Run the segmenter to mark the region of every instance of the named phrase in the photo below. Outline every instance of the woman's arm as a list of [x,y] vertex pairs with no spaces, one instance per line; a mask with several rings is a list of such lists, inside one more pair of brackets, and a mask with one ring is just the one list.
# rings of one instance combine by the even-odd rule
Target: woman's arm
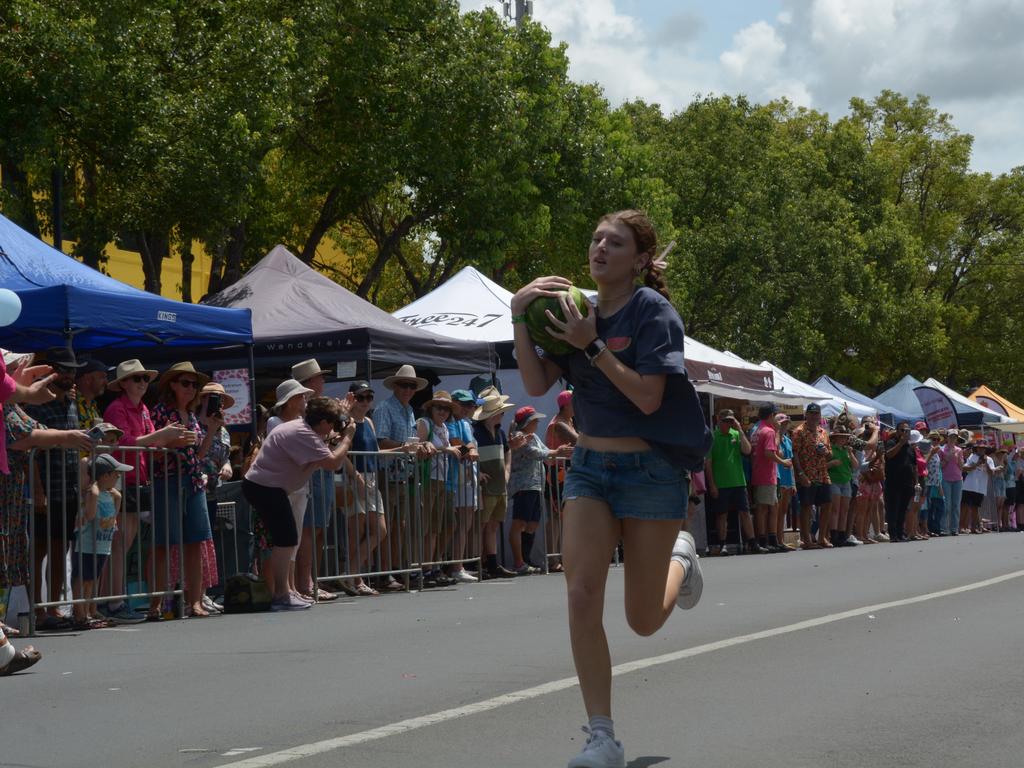
[[[513,318],[514,339],[517,362],[526,392],[533,397],[543,395],[562,375],[562,370],[552,361],[539,356],[525,323],[516,319],[523,315],[531,302],[537,298],[557,296],[571,287],[571,281],[555,275],[536,279],[519,290],[512,298],[510,305]],[[579,348],[587,345],[588,341]]]

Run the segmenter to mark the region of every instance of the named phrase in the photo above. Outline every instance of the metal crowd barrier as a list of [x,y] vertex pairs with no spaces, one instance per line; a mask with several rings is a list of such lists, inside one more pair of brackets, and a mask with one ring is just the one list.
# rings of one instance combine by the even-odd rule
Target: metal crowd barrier
[[[165,448],[109,446],[98,445],[87,453],[65,448],[34,449],[29,452],[27,492],[29,505],[28,536],[29,566],[28,573],[29,633],[36,634],[38,613],[56,609],[60,617],[62,608],[80,606],[90,609],[104,603],[124,601],[130,606],[159,599],[162,614],[183,616],[184,586],[171,584],[171,514],[163,514],[163,558],[156,562],[157,534],[154,517],[158,500],[164,510],[184,507],[183,484],[170,481],[181,476],[184,469],[180,453]],[[89,467],[93,459],[104,452],[133,467],[137,478],[141,461],[145,457],[149,484],[126,485],[123,475],[117,485],[122,497],[109,540],[100,532],[111,529],[94,524],[91,542],[81,537],[79,529],[86,528],[84,494],[93,482]],[[101,540],[110,541],[111,554],[102,560],[93,556]],[[182,541],[183,514],[177,514],[173,525],[177,540]],[[184,573],[183,548],[178,546],[178,573]],[[158,456],[163,459],[158,471],[154,461]],[[83,592],[91,585],[91,596]],[[117,590],[115,580],[124,584]]]

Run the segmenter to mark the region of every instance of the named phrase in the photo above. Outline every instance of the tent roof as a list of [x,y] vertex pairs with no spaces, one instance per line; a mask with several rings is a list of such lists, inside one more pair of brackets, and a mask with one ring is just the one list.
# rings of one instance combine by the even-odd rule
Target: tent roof
[[332,360],[371,360],[387,365],[409,364],[441,370],[482,372],[491,368],[492,348],[488,342],[444,337],[405,324],[306,265],[281,245],[277,245],[235,284],[204,300],[211,305],[249,308],[252,312],[252,326],[259,356],[268,357],[279,354],[316,356]]
[[836,381],[827,375],[822,375],[813,384],[816,388],[832,393],[845,400],[855,401],[876,409],[880,418],[890,417],[896,421],[914,421],[915,417],[886,405],[858,392],[851,388]]
[[983,384],[968,396],[968,398],[994,411],[998,412],[999,408],[993,406],[1000,406],[1010,418],[1016,421],[1024,421],[1024,410],[1002,397],[993,390]]
[[891,387],[875,397],[876,401],[888,407],[911,415],[915,420],[924,418],[924,413],[913,388],[923,385],[920,381],[908,374],[903,377]]
[[853,400],[846,400],[836,397],[832,392],[826,392],[799,380],[768,361],[763,361],[760,366],[770,368],[774,373],[774,387],[782,392],[804,396],[806,402],[817,402],[822,405],[823,414],[827,417],[838,415],[845,409],[859,418],[868,415],[877,415],[876,409]]
[[948,387],[930,376],[922,385],[936,389],[943,393],[951,400],[959,417],[980,416],[984,424],[1011,420],[1000,414],[985,407]]
[[226,309],[177,302],[131,287],[93,269],[51,247],[0,215],[0,284],[16,292],[22,300],[23,310],[17,322],[0,330],[0,345],[18,350],[33,351],[66,344],[70,336],[74,348],[81,350],[128,347],[237,345],[252,342],[252,332],[248,310]]
[[487,277],[471,266],[467,266],[432,291],[392,314],[394,318],[410,326],[455,338],[500,342],[512,340],[512,329],[510,303],[513,294]]

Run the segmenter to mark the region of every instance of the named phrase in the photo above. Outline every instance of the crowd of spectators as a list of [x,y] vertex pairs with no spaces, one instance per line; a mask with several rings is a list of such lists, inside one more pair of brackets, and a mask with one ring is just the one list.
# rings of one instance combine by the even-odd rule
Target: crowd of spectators
[[[257,407],[258,429],[235,448],[224,422],[235,399],[187,360],[157,371],[132,358],[112,369],[62,348],[45,354],[53,400],[33,404],[3,403],[9,474],[1,475],[0,587],[34,584],[37,630],[85,629],[168,618],[170,589],[182,588],[186,615],[204,618],[221,612],[215,531],[220,486],[237,480],[253,513],[252,571],[266,580],[274,610],[303,610],[341,594],[370,598],[386,591],[438,587],[559,570],[560,488],[576,439],[571,391],[561,392],[552,419],[528,406],[518,407],[492,386],[417,396],[429,383],[407,364],[380,383],[388,395],[381,400],[369,381],[353,381],[342,398],[324,398],[325,374],[316,360],[301,361],[275,389],[273,408]],[[859,421],[845,412],[827,421],[812,403],[797,422],[767,405],[744,427],[732,409],[719,410],[706,467],[691,477],[690,515],[705,501],[709,556],[777,553],[985,533],[980,510],[986,494],[994,498],[997,531],[1018,530],[1016,487],[1024,475],[1024,455],[1013,446],[990,446],[965,430],[933,431],[922,422],[885,428],[869,416]],[[35,370],[32,355],[5,354],[4,363],[16,378]],[[499,561],[499,531],[508,516],[507,539],[511,569]],[[147,605],[130,605],[125,595],[152,594]],[[547,551],[535,552],[536,535],[543,523]],[[331,564],[330,539],[340,543]],[[39,449],[32,473],[27,457]]]

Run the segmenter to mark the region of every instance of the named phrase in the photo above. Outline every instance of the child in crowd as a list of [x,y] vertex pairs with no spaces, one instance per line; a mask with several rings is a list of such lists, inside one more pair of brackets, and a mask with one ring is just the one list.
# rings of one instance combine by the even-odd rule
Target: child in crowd
[[100,454],[92,462],[90,468],[91,483],[85,491],[80,515],[76,523],[74,549],[72,553],[72,578],[74,594],[80,599],[85,599],[90,602],[75,602],[74,607],[75,628],[81,630],[109,626],[98,614],[94,600],[94,584],[102,572],[111,551],[114,534],[117,529],[117,519],[121,506],[121,494],[116,488],[121,473],[130,471],[132,467],[117,461],[111,454]]
[[530,406],[523,406],[516,411],[512,431],[513,437],[523,435],[525,439],[512,453],[511,468],[508,485],[508,493],[512,500],[512,523],[509,530],[509,540],[514,560],[514,571],[520,576],[540,572],[541,569],[529,562],[537,529],[542,516],[542,493],[544,485],[544,462],[550,458],[570,456],[574,446],[567,444],[555,450],[548,449],[537,433],[539,420],[545,417]]

